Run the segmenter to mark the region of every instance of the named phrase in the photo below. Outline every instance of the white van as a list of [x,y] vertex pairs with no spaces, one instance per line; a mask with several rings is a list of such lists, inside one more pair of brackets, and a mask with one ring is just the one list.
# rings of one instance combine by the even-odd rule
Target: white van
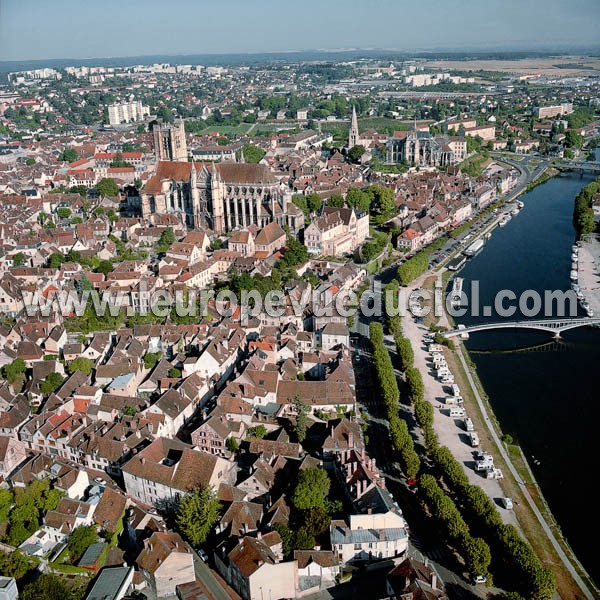
[[469,435],[469,440],[472,447],[478,447],[479,445],[479,438],[477,433],[475,432],[470,432]]
[[446,396],[444,401],[446,405],[450,406],[454,406],[457,405],[457,398],[453,396]]
[[449,416],[452,417],[463,417],[465,416],[465,412],[464,408],[460,407],[454,407],[449,409]]
[[448,375],[446,375],[442,377],[440,381],[441,381],[442,384],[449,385],[454,383],[454,378],[452,374]]
[[512,510],[513,508],[513,503],[511,498],[509,497],[501,497],[500,501],[503,507],[508,510]]
[[460,390],[458,385],[457,384],[453,384],[452,387],[452,395],[459,397],[460,395]]
[[463,422],[464,424],[465,429],[467,432],[471,432],[474,431],[474,426],[472,420],[468,417],[466,417]]
[[[486,460],[482,460],[476,461],[475,468],[475,470],[479,472],[483,471],[488,472],[486,471],[493,470],[494,466],[493,465],[493,459],[484,459]],[[487,478],[487,473],[486,476]]]

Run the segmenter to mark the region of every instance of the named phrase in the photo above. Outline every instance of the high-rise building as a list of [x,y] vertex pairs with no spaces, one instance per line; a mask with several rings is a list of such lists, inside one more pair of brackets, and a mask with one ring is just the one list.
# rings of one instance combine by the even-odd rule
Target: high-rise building
[[188,158],[184,124],[182,119],[173,124],[165,124],[159,121],[155,124],[153,130],[155,154],[157,161],[187,161]]
[[149,109],[147,106],[143,106],[139,100],[134,102],[112,104],[108,106],[108,111],[109,123],[112,125],[119,125],[123,123],[129,123],[143,120],[144,116],[149,115]]

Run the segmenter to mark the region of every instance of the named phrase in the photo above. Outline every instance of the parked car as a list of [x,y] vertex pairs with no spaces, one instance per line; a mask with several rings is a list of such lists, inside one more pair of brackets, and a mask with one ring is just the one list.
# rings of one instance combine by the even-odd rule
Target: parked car
[[482,584],[487,582],[487,578],[485,576],[481,575],[477,575],[473,577],[473,580],[474,584]]
[[198,555],[206,564],[208,561],[208,556],[206,552],[202,549],[201,548],[197,550]]
[[500,501],[503,507],[507,510],[512,510],[513,508],[513,503],[511,498],[509,497],[501,497]]

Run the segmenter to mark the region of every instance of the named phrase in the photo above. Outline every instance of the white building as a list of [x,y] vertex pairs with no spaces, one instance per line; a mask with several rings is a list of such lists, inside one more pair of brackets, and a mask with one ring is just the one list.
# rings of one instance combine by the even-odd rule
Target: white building
[[330,536],[332,549],[342,564],[356,560],[371,560],[397,557],[403,554],[408,546],[408,534],[404,520],[402,516],[391,510],[385,513],[369,514],[356,514],[350,515],[350,523],[343,521],[331,521]]
[[112,104],[108,106],[109,123],[112,125],[119,125],[123,123],[129,123],[143,120],[144,117],[149,115],[149,107],[145,106],[144,107],[140,101],[135,101],[133,102]]

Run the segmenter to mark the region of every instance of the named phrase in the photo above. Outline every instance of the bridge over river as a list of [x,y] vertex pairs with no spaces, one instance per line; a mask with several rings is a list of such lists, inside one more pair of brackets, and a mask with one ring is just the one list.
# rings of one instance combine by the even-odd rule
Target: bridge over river
[[600,318],[579,318],[577,319],[557,319],[535,320],[505,321],[473,325],[442,332],[443,336],[448,338],[480,331],[515,328],[516,329],[530,329],[548,332],[552,333],[557,338],[561,336],[562,332],[572,329],[585,326],[600,326]]

